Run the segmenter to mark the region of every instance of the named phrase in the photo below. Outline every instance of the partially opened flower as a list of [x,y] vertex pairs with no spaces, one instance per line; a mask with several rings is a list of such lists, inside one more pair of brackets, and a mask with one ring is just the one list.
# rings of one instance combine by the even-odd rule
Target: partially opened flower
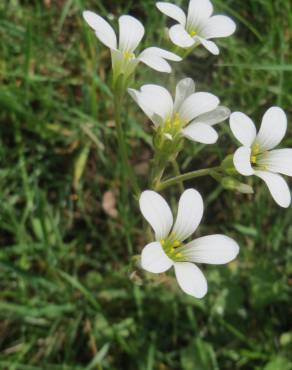
[[154,69],[161,72],[171,72],[171,68],[169,64],[166,60],[179,61],[182,59],[175,54],[157,47],[149,47],[137,55],[135,53],[136,49],[140,43],[144,35],[144,28],[140,21],[133,17],[128,15],[124,15],[119,18],[119,42],[117,41],[117,37],[111,25],[100,16],[90,11],[84,11],[83,16],[88,25],[94,30],[97,37],[101,42],[111,50],[111,53],[113,69],[116,75],[123,74],[127,76],[131,75],[140,61]]
[[143,192],[140,198],[140,208],[143,215],[152,227],[155,233],[155,241],[150,243],[144,247],[141,257],[141,266],[146,270],[153,273],[161,273],[166,271],[173,266],[175,271],[176,277],[179,285],[184,292],[198,298],[202,298],[207,292],[207,282],[202,272],[194,263],[221,264],[225,264],[233,260],[237,255],[239,251],[239,246],[234,240],[226,236],[217,234],[198,238],[187,243],[185,241],[197,228],[201,220],[203,213],[203,201],[199,192],[193,189],[187,189],[182,195],[179,201],[177,216],[173,226],[173,216],[170,208],[164,198],[154,191],[147,190]]
[[158,85],[146,85],[142,86],[140,91],[132,89],[128,89],[130,94],[144,112],[154,124],[156,129],[160,129],[167,138],[171,140],[179,134],[191,140],[206,144],[211,144],[216,142],[218,138],[218,134],[213,127],[215,124],[223,121],[229,117],[230,113],[229,109],[219,105],[219,100],[215,95],[204,92],[195,92],[195,86],[194,81],[190,78],[185,78],[178,83],[176,87],[176,92],[174,102],[168,90]]
[[182,48],[192,48],[202,44],[210,53],[217,55],[219,54],[219,50],[216,44],[209,39],[227,37],[235,33],[236,26],[232,19],[226,16],[220,15],[212,16],[213,10],[212,3],[208,0],[190,0],[187,17],[181,8],[169,2],[157,2],[156,5],[159,10],[163,13],[177,21],[179,23],[169,28],[169,37],[174,44]]
[[256,128],[252,120],[246,115],[240,112],[234,112],[230,117],[230,126],[233,133],[238,140],[242,145],[235,153],[233,158],[234,166],[239,173],[245,176],[255,175],[261,178],[266,184],[272,196],[278,205],[287,208],[291,202],[291,196],[289,188],[285,180],[280,174],[292,176],[292,149],[280,149],[272,150],[282,141],[287,129],[287,118],[285,113],[280,107],[272,107],[264,114],[259,132],[256,132]]

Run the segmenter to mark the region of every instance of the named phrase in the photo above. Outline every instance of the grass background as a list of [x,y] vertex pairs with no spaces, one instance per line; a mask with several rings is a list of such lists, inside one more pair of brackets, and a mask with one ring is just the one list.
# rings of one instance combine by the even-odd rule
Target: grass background
[[[241,251],[237,260],[227,266],[209,266],[204,269],[209,281],[209,293],[204,300],[191,299],[179,290],[171,274],[158,280],[136,269],[132,256],[139,253],[145,242],[141,218],[134,199],[125,200],[121,197],[120,164],[115,140],[111,94],[108,86],[110,67],[109,55],[82,20],[82,9],[90,9],[116,20],[120,14],[129,12],[142,20],[147,30],[144,45],[165,45],[163,30],[165,20],[156,9],[152,0],[135,1],[37,0],[6,0],[0,2],[0,199],[0,370],[89,370],[93,369],[162,370],[234,370],[241,369],[292,370],[292,323],[291,301],[292,279],[292,209],[282,210],[274,203],[264,186],[255,180],[255,196],[247,196],[225,191],[211,179],[202,179],[186,184],[198,188],[206,201],[206,211],[197,236],[221,232],[233,237],[241,244]],[[200,49],[185,61],[174,66],[174,76],[163,76],[141,66],[136,77],[136,88],[147,82],[161,83],[173,89],[178,78],[189,76],[195,79],[199,90],[209,91],[219,96],[223,104],[251,115],[257,123],[268,106],[280,104],[290,117],[289,133],[283,143],[284,147],[292,146],[291,126],[292,108],[291,78],[292,8],[290,0],[215,0],[216,11],[231,15],[239,26],[234,36],[220,41],[221,53],[220,58],[211,56]],[[124,120],[131,152],[132,164],[140,175],[141,184],[146,188],[148,166],[151,155],[151,129],[145,118],[131,100],[126,98]],[[179,159],[183,171],[215,165],[236,147],[227,124],[220,126],[220,145],[204,146],[187,143]],[[178,189],[172,188],[163,194],[174,201],[178,198]],[[109,205],[114,197],[116,206]],[[186,7],[188,2],[176,2]]]

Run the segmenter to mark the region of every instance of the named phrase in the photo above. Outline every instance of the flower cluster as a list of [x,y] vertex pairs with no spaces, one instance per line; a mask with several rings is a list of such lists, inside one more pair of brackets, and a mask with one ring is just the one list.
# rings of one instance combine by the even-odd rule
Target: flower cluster
[[[124,15],[119,18],[119,35],[118,39],[113,28],[104,18],[90,11],[83,11],[83,18],[94,31],[97,38],[110,49],[113,74],[113,91],[115,99],[115,117],[121,157],[128,172],[123,181],[129,176],[134,190],[135,179],[127,157],[126,145],[120,120],[121,103],[126,90],[154,125],[153,147],[154,153],[149,181],[149,190],[139,191],[139,202],[141,212],[154,231],[156,241],[146,244],[141,255],[141,267],[150,273],[163,273],[173,267],[179,285],[185,293],[201,299],[207,292],[207,282],[202,272],[194,263],[225,264],[235,259],[239,251],[239,245],[228,236],[218,234],[201,237],[191,241],[187,241],[197,228],[203,215],[203,199],[197,190],[191,189],[183,191],[178,203],[178,209],[175,223],[170,208],[158,191],[175,184],[183,188],[183,181],[201,176],[210,175],[226,189],[252,194],[253,190],[249,184],[242,183],[238,176],[257,176],[265,182],[274,200],[282,207],[288,207],[291,202],[290,190],[282,175],[292,176],[292,149],[274,149],[284,137],[287,127],[287,117],[280,107],[271,107],[265,114],[258,134],[254,124],[248,116],[239,112],[231,113],[230,109],[221,105],[218,97],[208,92],[197,91],[194,81],[190,78],[184,78],[177,83],[174,98],[165,87],[153,84],[142,85],[139,90],[132,88],[135,70],[140,62],[160,72],[171,73],[171,67],[168,61],[179,62],[197,47],[201,45],[214,55],[219,55],[219,48],[212,39],[230,36],[235,32],[236,26],[232,19],[223,15],[213,15],[213,4],[208,0],[190,0],[187,14],[177,5],[167,2],[157,2],[156,6],[164,14],[178,22],[168,30],[169,41],[174,44],[171,51],[155,46],[148,47],[141,52],[136,52],[144,35],[144,28],[140,21],[130,15]],[[216,167],[180,174],[176,159],[178,154],[183,148],[184,139],[203,144],[215,144],[218,139],[218,133],[213,127],[229,118],[232,132],[241,145],[232,156],[228,156]],[[174,178],[163,179],[165,169],[172,163],[178,173]]]

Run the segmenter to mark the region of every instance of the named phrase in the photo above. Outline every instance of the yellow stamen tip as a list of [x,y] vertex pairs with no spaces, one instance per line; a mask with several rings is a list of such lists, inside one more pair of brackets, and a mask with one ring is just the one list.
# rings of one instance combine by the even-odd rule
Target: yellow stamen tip
[[182,257],[182,253],[177,253],[176,256],[177,257],[179,258]]

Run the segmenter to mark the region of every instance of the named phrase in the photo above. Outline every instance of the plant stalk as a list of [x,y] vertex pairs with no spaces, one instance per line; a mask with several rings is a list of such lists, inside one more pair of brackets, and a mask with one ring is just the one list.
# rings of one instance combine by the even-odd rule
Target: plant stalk
[[210,175],[211,176],[219,170],[220,170],[220,167],[213,167],[211,168],[203,169],[190,172],[177,176],[160,183],[156,188],[157,192],[163,190],[168,187],[174,185],[178,183],[182,183],[184,181],[194,178],[196,178]]

